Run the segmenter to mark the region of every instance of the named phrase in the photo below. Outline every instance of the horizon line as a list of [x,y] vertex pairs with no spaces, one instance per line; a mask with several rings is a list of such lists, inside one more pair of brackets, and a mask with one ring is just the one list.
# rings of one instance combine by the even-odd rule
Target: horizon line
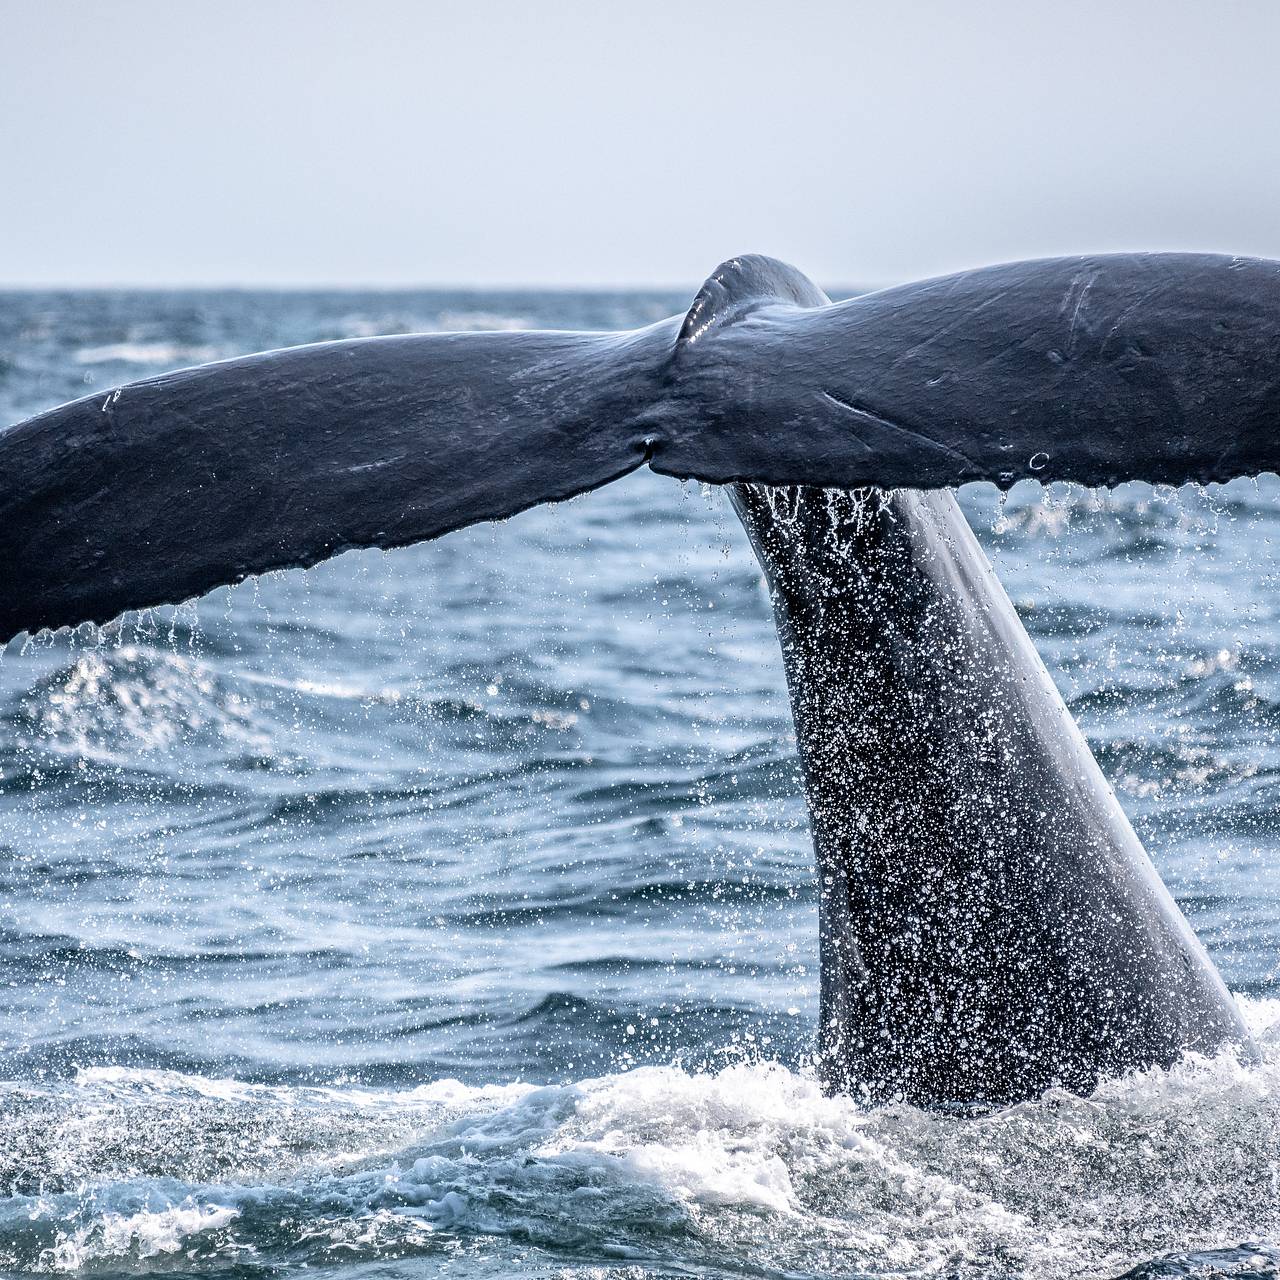
[[[0,280],[0,293],[97,292],[399,292],[607,293],[616,292],[683,293],[695,294],[702,281],[692,284],[590,283],[477,283],[276,282],[230,283],[198,282],[154,282],[61,283],[53,282],[12,283]],[[842,284],[822,286],[843,294],[867,292],[889,286],[885,283]]]

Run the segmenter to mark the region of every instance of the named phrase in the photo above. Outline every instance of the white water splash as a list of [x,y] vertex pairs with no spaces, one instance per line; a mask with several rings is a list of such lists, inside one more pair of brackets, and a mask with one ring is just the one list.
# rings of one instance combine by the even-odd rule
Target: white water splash
[[[984,1116],[941,1115],[902,1105],[871,1108],[824,1095],[814,1078],[764,1061],[701,1074],[659,1066],[557,1086],[468,1086],[445,1080],[406,1090],[284,1087],[118,1068],[83,1071],[71,1085],[8,1085],[8,1184],[22,1183],[0,1209],[0,1266],[51,1273],[107,1266],[130,1274],[149,1269],[149,1259],[181,1254],[198,1270],[245,1259],[326,1263],[429,1254],[444,1240],[481,1242],[490,1255],[529,1240],[553,1255],[622,1250],[633,1259],[655,1258],[676,1237],[684,1260],[715,1275],[745,1264],[791,1275],[1102,1277],[1174,1249],[1223,1250],[1280,1233],[1280,1047],[1263,1036],[1263,1061],[1191,1057],[1170,1071],[1150,1070],[1107,1083],[1088,1099],[1060,1093]],[[1262,1033],[1280,1013],[1280,1001],[1244,1001],[1245,1016]],[[28,1153],[43,1146],[45,1164],[32,1168]]]

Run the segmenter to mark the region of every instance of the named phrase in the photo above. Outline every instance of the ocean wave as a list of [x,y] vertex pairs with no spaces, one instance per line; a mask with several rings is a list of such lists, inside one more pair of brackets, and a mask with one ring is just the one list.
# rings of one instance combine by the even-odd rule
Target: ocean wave
[[[191,1274],[251,1260],[261,1267],[434,1257],[461,1244],[513,1261],[528,1246],[551,1259],[611,1256],[657,1265],[677,1246],[683,1266],[706,1274],[1057,1277],[1115,1274],[1169,1254],[1222,1253],[1280,1230],[1273,1155],[1280,1133],[1280,1055],[1273,1046],[1259,1063],[1192,1057],[1170,1070],[1135,1073],[1082,1098],[1060,1092],[988,1115],[964,1117],[825,1096],[812,1076],[761,1059],[701,1072],[654,1066],[558,1085],[466,1085],[444,1080],[392,1092],[345,1086],[294,1088],[111,1067],[83,1071],[72,1083],[3,1085],[7,1123],[0,1145],[0,1264],[14,1271],[54,1273],[94,1268],[137,1275],[180,1263]],[[1252,1022],[1270,1022],[1277,1002],[1254,1002],[1245,1009]],[[1277,1274],[1264,1250],[1253,1250],[1255,1274]]]
[[528,316],[508,314],[489,310],[461,309],[451,309],[438,313],[435,328],[444,332],[483,331],[506,331],[523,330],[532,327]]

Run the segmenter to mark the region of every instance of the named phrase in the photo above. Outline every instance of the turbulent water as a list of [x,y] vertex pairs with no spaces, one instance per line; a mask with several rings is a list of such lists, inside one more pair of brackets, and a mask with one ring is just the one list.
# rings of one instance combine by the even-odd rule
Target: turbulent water
[[[1152,855],[1262,1038],[1262,1061],[1196,1060],[980,1117],[823,1098],[810,1070],[816,1007],[816,889],[779,654],[757,567],[723,497],[644,473],[584,498],[400,552],[350,554],[308,573],[279,574],[129,621],[118,634],[11,644],[0,666],[0,1265],[3,1274],[426,1276],[1280,1276],[1280,917],[1280,597],[1277,586],[1280,486],[1273,480],[1199,490],[965,492],[966,509]],[[0,422],[163,368],[293,342],[411,329],[632,326],[681,309],[684,298],[649,294],[229,293],[0,294]]]

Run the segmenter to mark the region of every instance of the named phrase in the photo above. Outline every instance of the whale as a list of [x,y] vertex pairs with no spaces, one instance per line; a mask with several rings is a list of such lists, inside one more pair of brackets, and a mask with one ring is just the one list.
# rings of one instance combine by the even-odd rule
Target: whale
[[398,547],[599,487],[639,467],[724,486],[758,557],[773,605],[807,800],[819,886],[820,980],[816,1068],[827,1090],[936,1106],[1008,1105],[1059,1088],[1085,1094],[1110,1075],[1173,1064],[1187,1053],[1255,1052],[1234,1000],[1141,844],[965,519],[954,492],[962,483],[1070,480],[1090,485],[1223,481],[1280,467],[1280,263],[1223,254],[1120,254],[1003,264],[833,302],[794,267],[757,255],[728,259],[706,281],[685,314],[625,333],[521,332],[411,335],[317,344],[206,364],[95,393],[0,431],[0,643],[20,633],[110,622],[128,610],[179,602],[270,569],[311,565],[351,547]]

